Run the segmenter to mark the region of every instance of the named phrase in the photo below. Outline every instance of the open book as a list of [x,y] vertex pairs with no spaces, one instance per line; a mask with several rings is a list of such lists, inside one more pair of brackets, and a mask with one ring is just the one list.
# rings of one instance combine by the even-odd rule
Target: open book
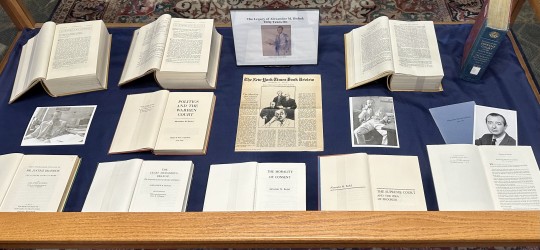
[[444,75],[433,22],[429,21],[411,21],[413,22],[390,20],[383,15],[364,26],[355,29],[345,35],[346,81],[346,89],[351,89],[389,75],[388,88],[394,91],[442,91],[441,82]]
[[530,146],[509,146],[505,147],[493,146],[478,146],[466,144],[455,144],[453,145],[428,145],[427,147],[439,209],[443,211],[495,210],[540,210],[540,171],[532,150]]
[[208,142],[214,108],[215,96],[212,92],[170,92],[166,90],[156,92],[128,95],[109,151],[110,154],[152,150],[156,155],[163,154],[169,155],[176,154],[205,154]]
[[304,163],[268,163],[246,162],[245,163],[223,164],[219,164],[211,165],[210,170],[204,203],[203,211],[305,211],[306,207],[306,168]]
[[133,37],[124,68],[119,82],[120,86],[148,74],[155,72],[156,81],[165,89],[216,89],[216,84],[222,37],[214,28],[213,19],[191,19],[173,18],[168,14],[164,14],[155,21],[142,27],[134,32]]
[[107,83],[111,36],[102,20],[61,24],[50,22],[44,23],[39,33],[28,41],[23,47],[9,103],[13,102],[38,83],[41,83],[48,94],[54,97],[93,91],[107,89]]
[[319,156],[319,186],[320,210],[342,210],[409,211],[423,211],[427,210],[418,160],[416,156],[370,155],[363,153],[341,155],[325,156]]
[[182,212],[186,209],[189,191],[192,177],[193,165],[192,161],[144,161],[140,159],[134,159],[130,160],[102,163],[99,164],[81,212]]
[[11,153],[13,154],[0,155],[0,211],[5,212],[62,212],[69,193],[81,159],[75,155],[25,155],[18,153]]

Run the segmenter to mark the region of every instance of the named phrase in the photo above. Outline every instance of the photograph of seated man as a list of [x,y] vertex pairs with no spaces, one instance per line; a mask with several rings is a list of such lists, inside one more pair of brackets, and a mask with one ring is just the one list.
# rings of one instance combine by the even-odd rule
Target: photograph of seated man
[[395,117],[393,103],[393,99],[390,97],[378,97],[351,97],[350,101],[351,109],[351,138],[353,147],[371,146],[392,147],[398,147],[397,131],[395,121]]

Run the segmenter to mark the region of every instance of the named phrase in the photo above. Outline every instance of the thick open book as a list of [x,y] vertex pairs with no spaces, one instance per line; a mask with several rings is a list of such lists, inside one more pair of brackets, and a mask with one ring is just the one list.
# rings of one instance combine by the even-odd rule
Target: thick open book
[[211,165],[208,180],[204,204],[203,211],[306,211],[306,167],[304,163],[268,163],[246,162],[245,163],[219,164]]
[[99,164],[81,212],[182,212],[186,209],[189,191],[191,183],[193,168],[193,163],[190,161],[144,161],[140,159],[134,159],[130,160],[102,163]]
[[69,193],[81,159],[75,155],[25,155],[18,153],[11,153],[13,154],[0,155],[0,211],[5,212],[62,212]]
[[107,89],[107,84],[111,37],[103,21],[99,20],[75,23],[57,24],[47,21],[36,36],[30,39],[23,47],[9,103],[13,102],[37,84],[41,83],[48,94],[54,97],[93,91]]
[[427,147],[439,209],[443,211],[494,210],[540,210],[540,171],[532,150],[530,146],[478,146],[467,144],[429,145]]
[[170,92],[166,90],[156,92],[128,95],[109,151],[110,154],[152,150],[157,155],[182,155],[205,154],[207,147],[215,103],[215,95],[211,92]]
[[368,155],[364,153],[324,156],[319,157],[319,201],[320,210],[332,210],[403,211],[423,211],[427,210],[418,160],[416,156],[378,155]]
[[216,85],[222,38],[214,27],[213,19],[193,19],[173,18],[168,14],[164,14],[155,21],[142,27],[134,32],[127,59],[119,82],[120,86],[148,74],[155,72],[155,79],[163,88],[170,89],[215,89]]
[[442,91],[441,81],[444,75],[433,22],[429,21],[404,21],[390,20],[383,15],[364,26],[354,29],[350,32],[345,34],[346,82],[346,89],[354,88],[386,76],[389,89],[395,91]]

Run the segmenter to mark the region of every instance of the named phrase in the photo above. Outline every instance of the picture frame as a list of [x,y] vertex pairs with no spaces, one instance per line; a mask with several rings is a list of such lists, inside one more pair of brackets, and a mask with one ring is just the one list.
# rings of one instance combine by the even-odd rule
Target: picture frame
[[283,66],[292,65],[302,65],[317,64],[318,52],[319,16],[319,9],[295,9],[273,10],[234,9],[230,11],[235,50],[236,60],[238,66],[258,65],[271,66],[279,65]]

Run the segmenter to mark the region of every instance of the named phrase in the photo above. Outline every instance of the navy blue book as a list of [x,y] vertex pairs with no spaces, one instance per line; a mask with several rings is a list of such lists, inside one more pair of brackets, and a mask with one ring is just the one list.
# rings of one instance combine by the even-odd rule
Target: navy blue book
[[462,65],[460,75],[461,79],[474,82],[480,81],[487,68],[508,30],[512,3],[510,0],[487,0],[482,10],[478,16],[472,29],[466,41],[462,61]]

